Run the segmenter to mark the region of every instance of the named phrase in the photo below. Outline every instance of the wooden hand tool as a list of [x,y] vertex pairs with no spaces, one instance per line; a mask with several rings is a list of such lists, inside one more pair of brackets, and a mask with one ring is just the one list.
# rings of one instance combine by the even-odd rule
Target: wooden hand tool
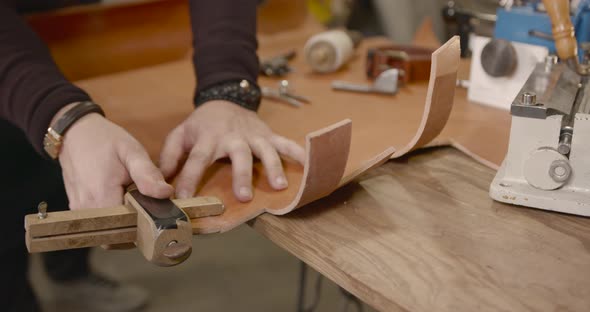
[[198,197],[187,199],[157,199],[142,195],[137,189],[131,189],[125,196],[125,205],[106,208],[88,209],[45,213],[46,205],[40,205],[38,214],[25,215],[26,244],[29,252],[40,252],[108,245],[117,245],[134,242],[148,261],[161,266],[171,266],[181,263],[190,256],[192,249],[191,239],[192,235],[191,219],[223,214],[224,207],[219,199],[212,197]]
[[588,65],[580,65],[578,58],[578,48],[575,36],[574,28],[571,21],[569,0],[543,0],[543,3],[551,20],[552,26],[552,30],[558,56],[581,75],[589,75],[589,69]]

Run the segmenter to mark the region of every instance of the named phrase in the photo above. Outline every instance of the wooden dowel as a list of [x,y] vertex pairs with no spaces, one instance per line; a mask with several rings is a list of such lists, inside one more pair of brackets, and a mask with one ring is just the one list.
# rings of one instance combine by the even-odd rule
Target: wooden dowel
[[552,30],[558,55],[561,59],[565,60],[573,58],[577,59],[577,44],[575,36],[574,28],[571,22],[569,0],[543,0],[543,3],[551,20],[552,26]]

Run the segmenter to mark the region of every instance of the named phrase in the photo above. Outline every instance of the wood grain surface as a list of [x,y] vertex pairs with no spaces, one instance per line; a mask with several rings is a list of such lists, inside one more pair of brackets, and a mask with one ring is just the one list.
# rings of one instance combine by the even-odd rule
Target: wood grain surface
[[369,172],[351,184],[324,198],[286,216],[278,217],[266,214],[252,221],[251,225],[258,231],[370,305],[382,311],[450,311],[590,311],[590,219],[500,204],[489,198],[488,189],[495,172],[449,147],[423,151],[386,164]]

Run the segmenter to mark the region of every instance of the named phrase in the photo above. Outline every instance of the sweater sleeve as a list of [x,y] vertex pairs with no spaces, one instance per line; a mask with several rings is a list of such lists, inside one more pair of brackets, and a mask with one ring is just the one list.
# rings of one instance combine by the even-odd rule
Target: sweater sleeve
[[10,5],[6,1],[0,0],[0,44],[0,118],[7,120],[25,132],[29,141],[41,155],[45,155],[43,148],[43,137],[54,115],[64,106],[70,103],[91,99],[86,93],[66,80],[52,59],[49,50]]
[[256,52],[257,47],[256,32],[256,7],[259,0],[190,0],[191,21],[192,25],[194,52],[193,61],[197,78],[197,92],[224,81],[245,79],[253,82],[257,81],[259,67],[258,58]]

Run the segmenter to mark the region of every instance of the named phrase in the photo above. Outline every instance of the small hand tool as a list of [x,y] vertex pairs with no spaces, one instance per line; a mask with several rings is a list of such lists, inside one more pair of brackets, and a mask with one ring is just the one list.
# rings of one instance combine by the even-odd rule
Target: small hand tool
[[345,91],[368,93],[376,93],[393,95],[397,92],[398,86],[398,78],[400,74],[400,70],[396,68],[392,68],[382,72],[382,73],[377,77],[372,85],[361,85],[347,82],[343,81],[332,81],[332,89],[336,90]]
[[424,81],[429,80],[431,63],[431,57],[434,50],[417,46],[407,45],[392,45],[373,48],[368,50],[366,60],[366,74],[369,79],[373,79],[379,76],[384,71],[391,68],[398,68],[403,75],[399,75],[399,79],[405,83],[417,81]]
[[143,195],[136,189],[130,189],[125,196],[125,205],[96,209],[86,209],[46,213],[47,205],[43,201],[39,206],[39,213],[25,216],[26,242],[29,252],[40,252],[107,245],[121,245],[134,242],[147,260],[157,265],[164,266],[171,266],[179,264],[188,258],[192,251],[192,232],[191,219],[222,214],[224,210],[223,204],[216,198],[210,197],[197,197],[183,200],[157,199]]
[[279,82],[279,88],[275,89],[267,87],[262,87],[261,90],[263,97],[284,102],[293,106],[297,107],[301,107],[305,103],[310,103],[310,100],[304,96],[293,94],[290,90],[289,82],[287,80],[283,80]]
[[292,71],[291,67],[287,63],[297,55],[294,49],[288,52],[262,61],[261,60],[260,67],[260,73],[266,76],[273,77],[281,77],[287,74]]

